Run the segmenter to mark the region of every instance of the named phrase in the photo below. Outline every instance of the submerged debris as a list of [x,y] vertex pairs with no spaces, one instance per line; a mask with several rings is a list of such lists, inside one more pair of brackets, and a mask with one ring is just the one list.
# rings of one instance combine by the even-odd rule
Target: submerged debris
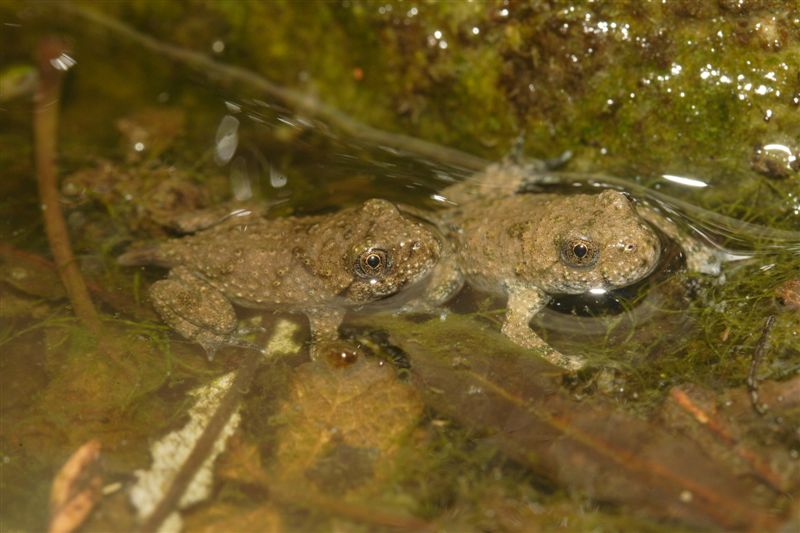
[[[190,420],[184,427],[165,436],[151,445],[151,452],[153,460],[150,470],[136,470],[137,483],[130,490],[131,503],[136,507],[138,516],[142,519],[149,517],[159,506],[209,424],[234,381],[235,373],[231,372],[189,393],[196,398],[196,403],[189,411]],[[234,433],[240,422],[239,412],[234,412],[215,439],[211,450],[195,473],[179,500],[177,508],[182,509],[206,499],[210,494],[213,478],[213,468],[216,458],[224,451],[228,438]],[[177,512],[173,512],[164,521],[159,531],[178,532],[181,528],[182,520]]]
[[48,533],[69,533],[78,529],[88,516],[102,496],[102,476],[99,465],[101,444],[98,440],[92,439],[76,450],[60,470],[53,482],[50,498],[50,512],[51,516]]
[[[95,298],[111,303],[90,281],[123,298],[119,316],[103,315],[104,327],[116,321],[121,358],[91,346],[83,331],[52,311],[65,311],[33,269],[3,271],[0,276],[2,328],[3,467],[13,488],[0,496],[0,514],[12,530],[42,530],[46,517],[32,517],[25,504],[50,485],[53,456],[98,433],[120,471],[140,465],[155,426],[182,400],[151,393],[220,373],[230,361],[204,362],[152,322],[126,323],[133,315],[128,295],[149,282],[149,270],[130,271],[130,292],[109,260],[129,238],[163,237],[165,224],[179,212],[218,202],[237,173],[247,171],[281,192],[299,212],[361,200],[369,192],[424,203],[426,193],[461,177],[465,171],[407,155],[413,151],[466,167],[501,156],[522,127],[528,133],[530,154],[543,157],[573,149],[569,170],[604,171],[664,192],[744,220],[795,231],[800,213],[796,160],[798,155],[797,18],[786,2],[586,3],[407,3],[356,1],[320,5],[312,17],[302,3],[207,3],[195,9],[164,10],[147,2],[97,4],[111,19],[88,18],[111,31],[86,32],[85,20],[59,15],[59,28],[74,35],[85,59],[71,77],[64,108],[63,169],[76,172],[61,192],[82,204],[68,218],[80,262]],[[756,254],[712,282],[672,269],[658,299],[624,298],[619,316],[572,317],[561,308],[544,310],[564,321],[564,332],[534,324],[554,345],[595,351],[592,361],[615,370],[610,402],[580,373],[568,394],[559,378],[542,392],[575,408],[538,414],[531,386],[540,376],[529,351],[517,367],[484,352],[495,337],[477,333],[476,323],[501,318],[502,311],[484,309],[466,334],[445,336],[460,312],[443,315],[425,348],[450,352],[425,391],[424,418],[404,416],[388,429],[407,440],[377,442],[386,409],[404,408],[387,389],[403,392],[386,378],[350,401],[328,405],[320,399],[341,397],[350,380],[326,380],[325,371],[279,360],[258,385],[241,438],[249,445],[253,478],[223,481],[214,503],[191,509],[189,528],[310,530],[322,514],[334,517],[320,529],[341,529],[342,518],[357,521],[362,529],[412,522],[377,517],[376,506],[432,522],[430,529],[515,529],[549,515],[551,528],[645,530],[658,525],[631,526],[634,513],[655,508],[690,523],[706,520],[729,527],[777,526],[797,485],[783,466],[796,464],[798,379],[759,383],[760,402],[770,406],[769,417],[755,414],[744,386],[736,390],[736,410],[722,398],[744,382],[755,338],[776,286],[797,275],[796,240],[770,248],[775,260]],[[721,448],[754,467],[765,456],[779,477],[735,469],[707,447],[685,483],[670,485],[664,476],[686,473],[691,456],[659,418],[643,420],[688,383],[716,391],[727,416],[718,425],[733,435],[731,411],[747,422]],[[16,99],[0,136],[11,147],[0,158],[10,177],[0,185],[6,234],[14,246],[41,253],[45,248],[31,187],[26,102]],[[772,351],[761,365],[763,377],[783,380],[797,373],[797,280],[778,289],[784,308],[772,333]],[[240,139],[229,169],[213,166],[213,129],[223,112],[237,116]],[[614,464],[608,457],[633,447],[635,460],[652,451],[661,476],[655,486],[623,459]],[[715,412],[690,392],[681,413],[703,433]],[[399,351],[412,392],[436,361]],[[52,27],[52,11],[42,6],[19,17],[25,32]],[[576,423],[553,440],[544,440],[552,429],[553,413],[574,415]],[[93,145],[117,150],[118,161],[89,175],[80,173],[112,154],[86,151]],[[11,298],[33,300],[41,292],[43,314],[11,310]],[[540,459],[563,466],[553,484],[542,490]],[[334,370],[351,377],[372,362],[368,355]],[[333,410],[332,436],[310,423]],[[300,495],[281,490],[274,473],[302,487]],[[416,141],[411,135],[466,150],[470,156]],[[709,185],[698,191],[661,176],[694,176],[685,182]],[[185,119],[186,139],[178,151],[166,149],[179,132]],[[199,91],[191,68],[215,78]],[[9,57],[24,54],[28,39],[17,39]],[[116,122],[123,134],[122,147],[107,135]],[[735,228],[719,243],[735,245],[741,233]],[[594,343],[585,342],[581,324],[594,329]],[[202,43],[211,44],[214,61],[199,53]],[[272,181],[272,167],[293,178]],[[399,483],[391,467],[411,474]],[[296,339],[287,334],[288,351],[296,352]],[[721,469],[720,479],[700,474]],[[140,41],[128,48],[123,34]],[[753,434],[773,442],[749,442]],[[789,497],[773,495],[786,486]],[[766,238],[753,247],[765,251]],[[641,321],[643,308],[655,310]]]
[[785,282],[776,289],[776,295],[783,306],[790,310],[800,310],[800,279],[793,279]]
[[797,147],[784,145],[779,143],[771,143],[756,146],[751,163],[752,169],[761,174],[773,179],[785,179],[800,171],[800,151]]
[[[752,480],[740,479],[721,461],[711,459],[693,442],[672,434],[664,428],[630,415],[611,402],[595,397],[591,405],[576,400],[561,389],[556,368],[526,354],[475,321],[462,317],[451,317],[445,326],[438,323],[414,324],[394,318],[379,321],[390,331],[390,339],[408,353],[412,363],[411,374],[429,407],[480,434],[489,434],[496,445],[511,457],[569,489],[602,501],[633,507],[654,517],[668,517],[694,526],[733,529],[749,527],[775,528],[780,521],[768,508],[755,505],[760,489]],[[467,368],[452,365],[454,357],[469,359]],[[443,338],[458,339],[455,344],[435,342]]]
[[747,384],[751,399],[752,404],[754,409],[761,414],[765,413],[768,406],[765,405],[759,401],[758,382],[758,377],[757,375],[759,366],[769,345],[770,335],[776,319],[775,315],[769,315],[764,324],[761,335],[756,345],[747,379]]

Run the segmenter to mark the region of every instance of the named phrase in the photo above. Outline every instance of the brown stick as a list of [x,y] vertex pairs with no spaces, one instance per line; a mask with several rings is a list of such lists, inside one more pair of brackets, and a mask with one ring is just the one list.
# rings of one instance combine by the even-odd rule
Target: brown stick
[[52,484],[50,500],[51,517],[48,528],[48,533],[71,533],[75,531],[83,524],[102,497],[101,490],[103,479],[99,461],[101,445],[100,441],[96,439],[91,439],[74,452],[58,472]]
[[211,451],[215,442],[237,408],[243,395],[249,388],[259,364],[263,356],[262,352],[255,350],[249,350],[236,374],[229,390],[225,393],[216,410],[186,459],[177,472],[172,482],[155,508],[140,527],[137,533],[153,533],[159,530],[164,521],[168,518],[170,514],[177,511],[178,503]]
[[767,411],[767,406],[759,402],[758,378],[757,375],[758,368],[763,358],[765,352],[768,346],[770,333],[775,322],[775,315],[769,315],[766,320],[760,337],[753,355],[749,372],[746,383],[749,391],[752,405],[754,410],[758,413],[763,415]]
[[751,467],[752,471],[763,481],[779,492],[786,490],[786,480],[774,469],[767,459],[761,456],[755,451],[747,447],[734,433],[728,426],[723,419],[696,402],[687,392],[675,386],[670,392],[670,396],[675,403],[703,427],[707,428],[724,446],[732,451]]
[[68,2],[59,2],[57,7],[121,35],[160,55],[199,70],[209,76],[246,84],[293,108],[297,112],[325,121],[351,137],[368,141],[376,145],[385,146],[423,157],[437,162],[470,170],[482,170],[489,164],[488,160],[458,150],[406,135],[382,130],[352,119],[344,113],[310,95],[277,84],[246,69],[218,62],[198,52],[160,41],[98,11]]
[[58,124],[58,107],[63,71],[55,67],[52,61],[64,54],[65,46],[59,39],[47,38],[40,43],[37,56],[40,80],[35,96],[34,123],[35,152],[37,183],[43,211],[45,230],[58,271],[73,307],[75,314],[92,333],[99,334],[101,327],[100,320],[89,295],[73,254],[66,225],[60,204],[57,183],[56,147]]

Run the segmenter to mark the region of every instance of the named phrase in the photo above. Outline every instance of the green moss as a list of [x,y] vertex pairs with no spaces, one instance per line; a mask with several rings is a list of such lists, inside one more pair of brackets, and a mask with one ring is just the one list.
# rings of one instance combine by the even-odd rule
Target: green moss
[[799,223],[793,209],[800,190],[797,180],[771,185],[750,169],[754,146],[788,139],[796,146],[800,133],[800,89],[792,74],[800,68],[798,33],[800,8],[782,2],[724,3],[715,4],[601,1],[583,5],[561,0],[553,3],[505,6],[502,2],[474,3],[453,2],[413,5],[398,1],[379,3],[361,1],[317,4],[312,17],[304,5],[291,2],[244,3],[226,2],[192,4],[190,11],[176,3],[163,10],[148,2],[103,5],[107,10],[168,41],[193,47],[219,39],[227,45],[219,59],[240,64],[277,82],[309,92],[366,123],[432,140],[491,158],[503,157],[520,131],[526,131],[528,154],[548,158],[569,149],[575,153],[570,168],[653,178],[663,173],[690,174],[711,182],[714,190],[692,197],[695,202],[730,214],[764,221],[760,214],[729,207],[744,190],[769,197],[758,209],[780,206],[790,216],[783,226]]

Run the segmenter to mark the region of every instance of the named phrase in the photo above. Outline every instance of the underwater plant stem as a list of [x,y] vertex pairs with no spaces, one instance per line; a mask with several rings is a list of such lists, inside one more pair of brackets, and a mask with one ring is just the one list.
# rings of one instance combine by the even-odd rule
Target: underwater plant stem
[[55,68],[51,61],[61,55],[65,50],[64,43],[55,38],[48,38],[40,41],[37,56],[40,81],[34,98],[34,131],[36,170],[37,183],[44,221],[45,230],[58,273],[64,285],[76,315],[92,333],[99,334],[101,327],[101,323],[75,259],[60,202],[57,184],[57,167],[56,162],[59,101],[63,76],[63,71]]
[[769,337],[776,319],[775,315],[769,315],[766,320],[754,352],[747,380],[747,385],[753,409],[760,414],[764,414],[768,407],[759,402],[759,396],[757,372],[769,343]]
[[259,364],[264,355],[260,350],[249,349],[234,378],[233,383],[220,402],[218,407],[211,418],[186,459],[178,471],[159,503],[137,531],[141,533],[154,533],[158,531],[163,523],[176,509],[183,495],[212,450],[220,434],[238,407],[242,396],[249,389]]
[[787,490],[787,483],[779,472],[775,470],[768,460],[764,458],[754,450],[746,446],[736,435],[735,429],[731,428],[729,424],[713,410],[709,410],[691,396],[690,392],[679,387],[674,387],[669,394],[672,401],[700,425],[713,435],[716,440],[746,463],[758,478],[778,492]]
[[281,86],[247,69],[218,62],[201,53],[160,41],[121,22],[91,9],[62,1],[58,7],[123,36],[161,55],[199,70],[211,77],[227,82],[240,82],[259,90],[304,114],[325,121],[351,137],[416,155],[441,163],[460,167],[470,170],[482,170],[489,164],[487,160],[464,152],[410,136],[378,129],[353,119],[339,110],[308,94]]

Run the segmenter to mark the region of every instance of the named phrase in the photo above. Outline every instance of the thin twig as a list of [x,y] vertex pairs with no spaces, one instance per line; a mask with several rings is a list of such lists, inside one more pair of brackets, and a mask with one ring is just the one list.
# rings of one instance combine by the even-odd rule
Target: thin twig
[[230,388],[225,394],[201,435],[195,443],[189,455],[181,466],[169,487],[156,507],[140,527],[138,533],[153,533],[158,531],[166,518],[175,511],[180,500],[200,468],[208,457],[220,434],[237,408],[244,393],[249,389],[259,363],[263,357],[263,352],[256,350],[248,350],[243,362],[239,368]]
[[752,449],[746,446],[723,419],[714,412],[697,402],[684,390],[675,386],[670,392],[670,396],[676,405],[692,417],[700,426],[705,428],[726,448],[730,450],[746,463],[759,478],[777,491],[784,491],[788,486],[783,476],[773,468],[769,461]]
[[76,315],[89,330],[96,335],[100,333],[101,323],[77,264],[71,247],[70,240],[60,203],[57,182],[56,151],[58,123],[58,103],[60,96],[63,71],[55,68],[53,61],[65,52],[65,46],[60,40],[53,38],[43,39],[39,45],[37,57],[40,81],[35,95],[34,126],[36,170],[38,188],[46,233],[59,275],[64,285]]
[[471,170],[481,170],[490,164],[487,160],[461,151],[405,135],[378,129],[353,119],[342,112],[310,95],[277,84],[246,69],[217,62],[203,54],[160,41],[117,20],[85,7],[67,2],[58,2],[58,7],[123,36],[163,56],[187,65],[209,75],[229,82],[234,81],[244,83],[277,99],[301,113],[318,118],[332,125],[351,137],[423,157],[444,164],[456,166]]
[[758,382],[757,371],[769,343],[769,336],[775,321],[775,315],[769,315],[766,320],[760,337],[753,355],[749,372],[747,379],[747,385],[753,409],[760,414],[765,414],[767,410],[767,406],[759,402]]

